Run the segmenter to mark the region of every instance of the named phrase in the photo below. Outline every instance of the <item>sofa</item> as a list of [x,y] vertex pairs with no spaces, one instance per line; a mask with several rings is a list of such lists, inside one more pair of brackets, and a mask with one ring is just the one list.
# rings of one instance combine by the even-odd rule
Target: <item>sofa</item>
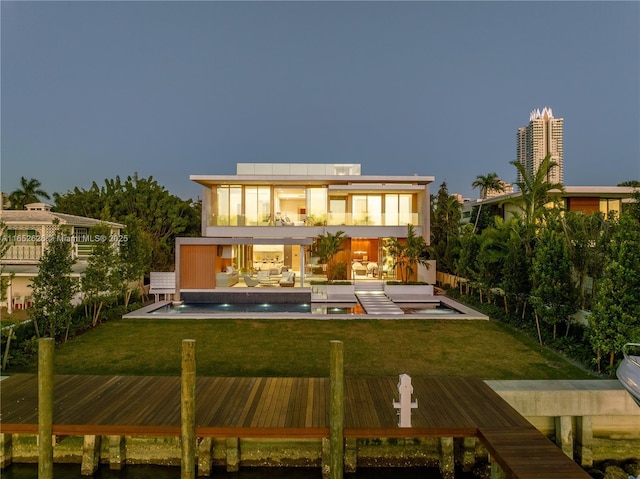
[[267,260],[254,264],[256,271],[266,271],[273,275],[277,275],[281,274],[284,266],[283,262],[265,261]]
[[236,269],[231,266],[228,266],[225,272],[221,272],[216,274],[216,287],[231,287],[239,282],[239,273]]

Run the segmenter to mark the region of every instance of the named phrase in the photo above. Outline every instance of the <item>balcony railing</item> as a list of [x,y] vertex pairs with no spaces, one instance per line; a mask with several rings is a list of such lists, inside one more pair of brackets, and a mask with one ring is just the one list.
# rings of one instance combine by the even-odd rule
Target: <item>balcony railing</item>
[[408,224],[419,225],[419,213],[399,214],[358,215],[349,213],[330,213],[327,215],[304,215],[292,214],[277,216],[274,218],[267,217],[260,220],[242,215],[236,215],[232,216],[224,215],[213,215],[209,218],[208,226],[322,226],[326,225],[335,226],[345,225],[346,226],[405,226]]
[[[21,244],[19,245],[14,245],[9,247],[2,258],[2,261],[6,263],[8,261],[33,263],[39,261],[42,255],[42,245],[27,245]],[[95,244],[86,243],[74,243],[72,246],[72,258],[87,259],[93,252]]]
[[18,245],[10,246],[7,250],[5,254],[2,259],[6,261],[7,260],[20,261],[39,261],[41,257],[41,245]]

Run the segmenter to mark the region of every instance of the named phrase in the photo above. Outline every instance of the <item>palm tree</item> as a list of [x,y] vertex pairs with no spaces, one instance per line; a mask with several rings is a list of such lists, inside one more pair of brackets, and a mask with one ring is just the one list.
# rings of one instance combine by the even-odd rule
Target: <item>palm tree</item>
[[549,180],[549,173],[553,168],[557,166],[557,162],[551,160],[551,154],[548,154],[542,161],[536,171],[532,174],[519,162],[515,160],[509,162],[517,168],[521,180],[515,183],[522,194],[522,202],[517,205],[521,210],[526,225],[531,225],[545,213],[545,205],[551,200],[551,190],[565,191],[562,183],[551,183]]
[[349,237],[344,235],[344,231],[337,231],[335,235],[329,232],[324,235],[319,235],[314,244],[314,254],[319,257],[321,261],[327,265],[327,276],[328,282],[332,282],[333,277],[331,272],[333,265],[333,259],[340,251],[344,242]]
[[493,172],[486,175],[478,175],[472,185],[473,189],[479,188],[480,192],[481,200],[476,217],[473,230],[475,233],[483,202],[487,197],[488,193],[491,191],[503,192],[505,189],[504,183],[495,172]]
[[9,200],[13,209],[24,209],[27,204],[38,202],[40,201],[38,197],[42,197],[50,200],[50,195],[45,191],[40,188],[42,183],[38,180],[33,178],[29,180],[22,176],[20,182],[20,187],[9,194]]
[[532,174],[519,162],[515,160],[509,162],[517,168],[521,180],[515,183],[523,195],[520,198],[509,201],[519,209],[522,214],[518,216],[522,224],[522,229],[521,233],[526,236],[523,238],[528,256],[530,256],[532,249],[532,240],[536,234],[536,224],[545,216],[547,209],[545,205],[551,201],[552,197],[551,191],[556,190],[560,192],[564,191],[564,187],[562,183],[553,183],[549,182],[549,173],[551,169],[557,166],[556,162],[551,160],[551,156],[549,153],[542,161],[537,170]]
[[399,271],[401,280],[407,285],[414,271],[414,267],[419,264],[429,268],[428,257],[428,247],[423,237],[416,234],[413,224],[408,224],[407,236],[405,241],[401,242],[396,238],[391,238],[388,247],[389,255],[394,259],[393,267]]

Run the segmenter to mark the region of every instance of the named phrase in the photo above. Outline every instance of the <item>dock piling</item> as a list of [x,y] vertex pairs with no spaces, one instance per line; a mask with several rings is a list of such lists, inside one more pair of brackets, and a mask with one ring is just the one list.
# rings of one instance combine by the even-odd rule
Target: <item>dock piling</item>
[[573,460],[573,443],[572,422],[572,418],[569,416],[559,416],[554,418],[555,426],[556,443],[569,458]]
[[53,355],[54,357],[54,339],[50,338],[41,338],[38,342],[38,460],[38,479],[53,479],[53,402],[54,372]]
[[5,468],[9,466],[12,462],[12,445],[13,439],[11,434],[0,433],[0,470]]
[[441,437],[439,440],[439,467],[441,475],[445,479],[453,479],[455,474],[454,445],[453,437]]
[[593,441],[594,443],[593,433],[592,418],[589,416],[580,416],[576,418],[576,431],[575,444],[576,449],[575,453],[577,462],[584,468],[591,467],[593,466]]
[[101,436],[91,435],[85,435],[83,439],[83,447],[81,467],[81,475],[90,476],[94,474],[98,469],[100,458],[101,440]]
[[108,435],[109,459],[109,470],[120,470],[123,466],[125,462],[126,458],[125,437],[118,435]]
[[195,473],[196,442],[195,435],[195,408],[196,374],[195,340],[186,339],[182,341],[182,364],[181,387],[181,450],[182,454],[181,463],[181,479],[195,479]]
[[330,453],[330,475],[331,479],[342,479],[344,470],[344,378],[343,355],[343,342],[334,340],[330,342]]
[[227,472],[238,472],[240,465],[240,442],[239,438],[226,438],[226,468]]
[[198,456],[197,475],[201,477],[210,477],[213,469],[213,441],[211,437],[206,437],[201,439],[198,445]]

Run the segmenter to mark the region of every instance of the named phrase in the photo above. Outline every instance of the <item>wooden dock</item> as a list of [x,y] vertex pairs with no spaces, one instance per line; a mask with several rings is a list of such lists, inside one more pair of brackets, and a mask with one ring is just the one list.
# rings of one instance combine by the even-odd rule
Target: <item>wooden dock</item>
[[[412,411],[412,428],[400,428],[392,401],[398,399],[397,378],[383,377],[356,378],[346,377],[345,385],[344,438],[376,438],[477,437],[509,478],[588,479],[589,475],[537,430],[481,380],[472,378],[413,378],[414,396],[420,406]],[[329,378],[248,378],[198,377],[196,383],[196,437],[208,438],[329,438]],[[180,377],[87,376],[55,375],[53,431],[54,435],[133,436],[180,436]],[[2,396],[0,432],[4,434],[37,434],[38,420],[37,375],[15,375],[0,382]]]

